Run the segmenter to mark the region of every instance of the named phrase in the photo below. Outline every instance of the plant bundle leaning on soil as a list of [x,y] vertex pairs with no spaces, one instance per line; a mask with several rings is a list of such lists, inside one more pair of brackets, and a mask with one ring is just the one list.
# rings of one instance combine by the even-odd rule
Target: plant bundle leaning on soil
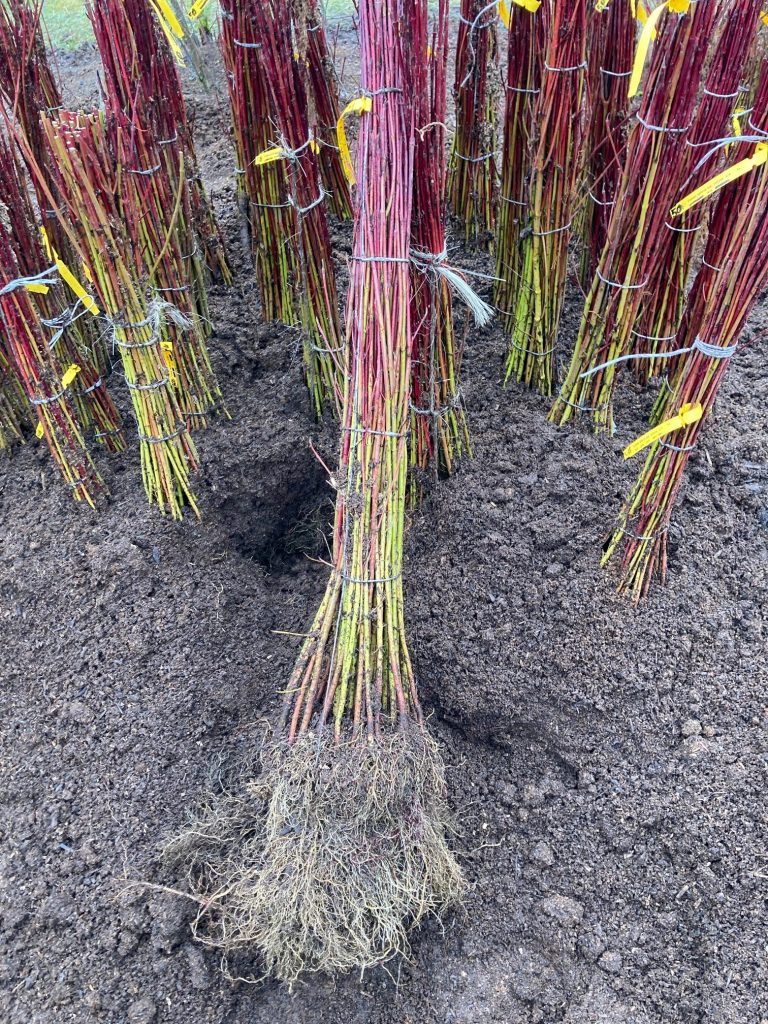
[[[578,414],[588,414],[596,431],[613,430],[613,397],[617,364],[612,360],[632,349],[632,333],[653,266],[666,236],[664,224],[679,187],[687,157],[685,141],[691,125],[702,68],[718,6],[716,0],[669,0],[654,11],[643,30],[646,40],[657,30],[642,100],[629,136],[625,167],[608,228],[608,236],[587,297],[573,356],[564,383],[550,413],[550,420],[562,425]],[[638,89],[641,64],[637,59],[630,87],[630,96]],[[606,370],[585,377],[591,367],[606,363]]]
[[[80,257],[65,231],[60,228],[56,213],[57,202],[49,164],[51,159],[42,132],[39,117],[40,111],[55,111],[61,108],[61,95],[50,66],[41,31],[41,3],[29,4],[24,0],[8,0],[0,8],[0,90],[4,119],[30,171],[39,209],[44,220],[46,256],[50,262],[55,256],[75,272],[80,272]],[[48,291],[41,307],[42,325],[56,347],[61,363],[80,365],[81,370],[71,389],[81,429],[89,432],[109,451],[120,451],[124,446],[120,415],[107,390],[111,363],[103,341],[101,325],[89,315],[82,301],[63,285]],[[19,247],[19,255],[23,260],[26,255]]]
[[255,944],[269,973],[290,982],[306,971],[336,972],[366,968],[405,948],[408,928],[457,900],[463,887],[459,870],[447,847],[444,769],[423,721],[406,642],[403,608],[403,536],[408,465],[409,289],[413,129],[404,0],[362,0],[360,7],[362,91],[371,98],[371,110],[361,117],[356,171],[358,180],[348,322],[350,369],[345,396],[331,579],[288,685],[275,732],[262,751],[262,775],[246,785],[244,796],[232,795],[174,844],[175,853],[193,858],[191,876],[201,901],[198,932],[229,952]]
[[496,109],[498,97],[498,51],[497,28],[499,18],[497,0],[461,0],[457,38],[454,95],[456,111],[456,127],[451,152],[448,181],[449,204],[454,215],[463,225],[466,242],[489,247],[493,245],[496,165]]
[[[732,122],[748,57],[755,46],[761,0],[735,0],[730,6],[708,67],[701,96],[686,143],[686,161],[681,170],[685,193],[692,191],[712,176],[723,153],[716,143],[732,131]],[[685,304],[685,292],[699,231],[706,226],[707,207],[700,205],[690,213],[674,219],[668,218],[664,225],[665,236],[654,264],[642,306],[640,323],[633,333],[635,350],[648,353],[661,352],[674,348],[676,335]],[[647,359],[636,363],[636,372],[643,380],[651,377],[666,364],[659,360]]]
[[541,85],[544,59],[549,38],[550,0],[537,7],[535,1],[529,6],[514,6],[510,15],[505,103],[504,134],[496,240],[496,280],[494,297],[507,331],[512,328],[518,282],[521,277],[521,253],[520,236],[526,226],[529,206],[530,161],[533,152],[534,112]]
[[519,237],[520,253],[515,302],[512,311],[506,374],[550,396],[553,385],[556,343],[567,278],[568,249],[575,212],[577,191],[582,166],[581,153],[584,89],[586,74],[587,0],[554,0],[549,44],[544,62],[540,91],[533,111],[537,134],[531,159],[528,224]]
[[270,93],[270,105],[278,130],[273,146],[258,158],[260,163],[278,160],[286,163],[288,178],[288,199],[295,217],[291,237],[299,273],[296,285],[303,340],[305,373],[314,409],[318,416],[326,405],[339,411],[343,387],[345,360],[330,239],[326,214],[326,192],[320,172],[315,127],[309,120],[307,70],[294,50],[290,4],[285,0],[264,0],[252,7],[259,52]]
[[37,436],[45,439],[55,463],[76,500],[83,500],[93,507],[96,497],[103,487],[87,449],[78,421],[78,412],[70,389],[81,368],[77,365],[61,365],[55,346],[51,348],[41,322],[41,312],[35,300],[46,299],[53,289],[60,289],[58,269],[46,256],[33,220],[27,194],[27,182],[22,176],[16,156],[7,139],[0,137],[0,326],[4,348],[32,408]]
[[584,288],[588,288],[607,238],[610,219],[624,168],[629,121],[629,104],[628,89],[633,65],[636,30],[635,4],[630,0],[599,0],[590,19],[588,49],[588,93],[590,97],[590,118],[585,140],[586,170],[586,196],[581,222],[582,247],[581,277]]
[[724,187],[713,211],[704,261],[695,280],[678,337],[679,360],[672,391],[668,393],[656,432],[651,432],[652,446],[620,513],[619,524],[603,556],[603,565],[621,549],[620,590],[631,594],[637,600],[646,595],[656,572],[664,579],[667,571],[667,543],[672,514],[679,494],[688,460],[710,415],[721,384],[731,361],[744,345],[740,340],[747,318],[768,282],[768,74],[764,69],[752,117],[753,133],[732,146],[741,162],[741,176]]
[[262,317],[267,322],[278,320],[290,325],[296,322],[294,286],[298,273],[295,263],[295,249],[290,240],[294,227],[294,215],[288,197],[288,176],[283,162],[257,163],[257,157],[269,148],[273,135],[268,83],[260,60],[253,6],[261,0],[221,0],[221,26],[220,43],[227,77],[234,141],[238,165],[236,169],[238,196],[248,227],[251,253],[262,306]]
[[[187,132],[185,110],[175,66],[163,49],[164,43],[149,10],[138,0],[107,0],[89,9],[103,65],[103,89],[106,109],[116,115],[123,115],[131,124],[130,132],[119,133],[121,152],[117,155],[126,172],[117,180],[132,246],[141,252],[151,285],[163,299],[177,307],[183,318],[167,324],[168,360],[171,382],[189,429],[206,426],[210,415],[223,409],[221,391],[211,365],[206,341],[210,331],[204,261],[197,243],[190,174],[194,174],[194,164],[188,163],[192,136]],[[157,102],[161,94],[168,102]]]
[[446,243],[444,204],[446,173],[445,129],[447,96],[447,62],[449,7],[447,0],[439,0],[434,30],[430,45],[425,4],[416,3],[409,10],[410,36],[413,41],[413,98],[416,123],[412,231],[412,321],[413,327],[410,458],[415,472],[422,473],[431,465],[435,472],[451,473],[457,458],[469,452],[469,434],[459,387],[459,373],[462,353],[454,332],[451,284],[445,275]]
[[326,191],[330,209],[337,218],[345,220],[352,216],[350,192],[336,138],[336,126],[340,115],[339,84],[331,54],[328,45],[324,18],[318,0],[309,0],[305,13],[305,21],[297,17],[297,51],[305,54],[310,84],[310,94],[315,114],[317,141],[320,147],[318,158],[324,187]]
[[168,336],[168,320],[178,326],[186,325],[175,306],[160,298],[148,284],[152,276],[144,263],[142,249],[132,247],[127,225],[141,220],[141,210],[126,210],[122,202],[132,192],[118,193],[117,181],[141,169],[134,164],[122,165],[125,138],[136,138],[131,123],[122,115],[112,114],[108,125],[104,113],[76,114],[63,111],[54,119],[42,114],[42,124],[53,153],[57,189],[63,204],[59,214],[62,225],[83,249],[101,306],[108,316],[114,350],[119,353],[138,428],[143,483],[149,500],[179,519],[186,504],[198,511],[190,486],[189,474],[197,468],[197,455],[173,380],[173,346]]

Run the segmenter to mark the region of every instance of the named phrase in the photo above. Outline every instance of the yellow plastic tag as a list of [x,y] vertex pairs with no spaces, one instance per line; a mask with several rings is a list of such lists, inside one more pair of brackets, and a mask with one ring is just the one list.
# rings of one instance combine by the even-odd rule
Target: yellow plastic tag
[[638,17],[643,26],[638,43],[628,91],[629,98],[633,98],[639,91],[644,68],[651,42],[656,36],[656,29],[663,13],[666,8],[677,13],[685,13],[688,9],[690,0],[667,0],[647,16],[641,15],[642,5],[638,3]]
[[175,386],[177,382],[176,365],[173,353],[173,344],[169,341],[165,340],[161,342],[161,348],[165,364],[168,370],[169,382]]
[[[595,12],[601,13],[607,10],[609,2],[609,0],[596,0],[595,5]],[[632,2],[632,12],[634,17],[636,17],[634,6],[634,2]]]
[[342,164],[345,174],[350,185],[356,185],[356,178],[347,140],[344,121],[347,116],[354,113],[361,115],[372,111],[373,106],[371,97],[364,96],[351,100],[342,112],[337,122],[337,135]]
[[189,18],[192,20],[196,20],[201,16],[208,4],[210,0],[196,0],[189,9],[187,13]]
[[261,166],[276,162],[284,158],[285,152],[281,147],[275,147],[262,152],[252,161],[255,166]]
[[184,38],[184,30],[175,13],[167,0],[152,0],[153,4],[159,11],[166,21],[173,34],[179,39]]
[[174,14],[174,20],[180,32],[176,33],[169,22],[164,15],[163,10],[159,5],[161,2],[168,6],[165,0],[150,0],[151,4],[157,15],[160,26],[172,52],[176,64],[181,67],[186,67],[182,50],[178,42],[178,38],[182,38],[184,33]]
[[35,431],[35,435],[37,439],[43,439],[45,431],[43,423],[39,422],[37,426]]
[[65,372],[62,378],[61,383],[62,388],[67,388],[73,382],[75,378],[81,371],[81,367],[76,364],[71,364]]
[[650,445],[669,434],[699,421],[703,414],[703,406],[699,403],[683,405],[677,415],[664,421],[637,439],[624,449],[623,455],[625,460],[629,459]]
[[44,251],[49,259],[53,261],[56,257],[52,247],[45,227],[41,225],[40,229]]
[[515,4],[532,13],[536,13],[541,5],[541,0],[512,0]]
[[84,308],[94,316],[98,316],[100,312],[98,305],[85,289],[65,263],[56,257],[56,266],[63,279],[78,298],[83,304]]
[[760,13],[760,19],[764,25],[768,25],[768,12],[762,11]]
[[671,210],[671,216],[679,216],[723,187],[762,165],[768,160],[768,143],[758,143],[752,157],[742,160],[711,178],[701,186],[684,197]]
[[505,1],[506,0],[499,0],[498,9],[500,18],[505,27],[509,30],[511,21],[511,13]]
[[28,292],[42,294],[47,294],[49,291],[49,286],[45,284],[39,283],[30,283],[25,286],[25,290]]

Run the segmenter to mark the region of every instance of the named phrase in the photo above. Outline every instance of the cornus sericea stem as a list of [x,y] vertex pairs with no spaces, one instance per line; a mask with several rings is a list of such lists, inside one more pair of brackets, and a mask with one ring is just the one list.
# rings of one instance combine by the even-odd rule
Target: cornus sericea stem
[[535,13],[519,6],[512,9],[509,31],[503,143],[496,237],[496,279],[494,297],[506,331],[512,330],[518,285],[522,278],[522,252],[520,237],[528,224],[530,201],[530,179],[531,161],[534,150],[534,112],[541,85],[543,66],[549,34],[551,0],[545,0]]
[[[722,158],[724,150],[716,143],[732,132],[731,122],[737,102],[747,60],[757,41],[756,31],[761,5],[757,0],[736,0],[730,6],[708,66],[701,97],[685,144],[686,152],[680,167],[680,195],[692,191],[711,177]],[[641,316],[635,336],[637,351],[650,353],[667,351],[677,347],[675,340],[685,304],[685,293],[694,253],[706,226],[707,206],[700,205],[680,217],[667,219],[663,227],[663,237],[642,302]],[[635,373],[645,381],[665,369],[666,361],[649,359],[639,362]]]
[[222,16],[220,42],[226,70],[237,164],[237,188],[248,219],[252,258],[261,300],[263,320],[279,320],[287,324],[294,324],[297,318],[294,283],[298,275],[295,249],[290,240],[294,230],[294,213],[289,200],[287,169],[283,161],[257,165],[256,158],[271,147],[274,137],[273,118],[271,114],[269,86],[258,52],[259,48],[253,6],[258,0],[222,0],[221,8]]
[[269,88],[271,109],[278,129],[272,144],[279,147],[286,165],[288,196],[294,217],[291,236],[298,273],[296,288],[303,339],[305,372],[314,408],[318,415],[325,406],[340,409],[345,360],[324,194],[314,124],[310,122],[307,100],[308,87],[306,66],[294,54],[290,5],[284,0],[265,0],[253,9],[259,53]]
[[62,110],[56,119],[41,114],[43,128],[54,156],[57,189],[64,203],[59,215],[63,226],[77,225],[78,238],[90,268],[99,302],[109,318],[114,348],[119,353],[137,422],[143,482],[149,500],[179,519],[185,504],[198,511],[189,480],[190,472],[197,468],[197,454],[177,394],[167,356],[173,349],[167,330],[168,318],[180,326],[177,310],[154,293],[147,294],[138,282],[148,277],[142,246],[133,247],[127,228],[128,216],[119,188],[121,177],[136,165],[122,166],[123,140],[133,135],[132,126],[124,116],[112,114],[108,126],[104,114],[72,114]]
[[[680,355],[672,382],[656,418],[664,421],[685,409],[701,405],[701,417],[654,443],[620,512],[619,524],[604,555],[603,565],[621,551],[620,590],[638,600],[647,594],[656,572],[664,580],[667,570],[667,537],[687,463],[707,422],[730,362],[741,346],[739,341],[749,314],[768,282],[768,172],[764,164],[724,188],[714,207],[704,259],[695,280],[676,342]],[[764,63],[753,112],[753,125],[768,138],[768,64]],[[737,143],[734,148],[741,156],[746,145]]]
[[446,174],[445,127],[446,122],[449,7],[447,0],[439,0],[433,32],[430,37],[424,4],[416,4],[410,9],[411,35],[414,41],[413,94],[416,121],[412,231],[412,321],[413,325],[410,442],[414,498],[422,490],[419,477],[431,466],[435,475],[452,472],[457,459],[470,451],[468,427],[459,387],[459,376],[463,344],[455,335],[450,285],[438,271],[446,252],[444,199]]
[[[572,359],[564,382],[550,413],[550,421],[562,425],[581,413],[589,416],[596,431],[610,430],[613,425],[612,405],[617,364],[612,361],[632,349],[632,334],[654,262],[665,236],[664,224],[681,182],[680,169],[685,157],[685,140],[689,131],[697,96],[700,76],[718,6],[716,0],[698,0],[683,16],[666,8],[662,14],[639,109],[629,135],[625,167],[608,228],[608,236],[588,294]],[[607,368],[585,378],[583,372],[607,362]]]
[[623,0],[591,14],[589,22],[587,91],[590,98],[590,111],[585,140],[585,193],[580,220],[580,231],[582,240],[581,279],[585,289],[589,286],[607,238],[609,224],[625,161],[627,136],[629,128],[629,106],[628,89],[634,57],[636,30],[636,19],[632,4]]
[[556,341],[565,293],[568,253],[576,207],[576,196],[581,170],[581,133],[586,64],[587,0],[576,0],[567,5],[556,2],[552,6],[550,39],[542,69],[540,90],[536,98],[533,116],[536,132],[530,163],[527,226],[518,236],[519,252],[514,306],[509,326],[510,336],[506,375],[550,395],[553,385]]
[[456,108],[456,128],[451,150],[448,180],[448,194],[451,211],[462,224],[466,242],[493,247],[495,185],[497,161],[496,146],[496,109],[498,97],[498,5],[484,0],[461,0],[459,25],[457,34],[454,97]]

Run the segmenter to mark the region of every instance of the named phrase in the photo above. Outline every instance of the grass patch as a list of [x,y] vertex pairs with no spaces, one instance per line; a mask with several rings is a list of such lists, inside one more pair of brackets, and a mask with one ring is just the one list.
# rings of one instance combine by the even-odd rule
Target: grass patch
[[[62,49],[72,49],[84,42],[94,42],[90,24],[86,15],[83,0],[44,0],[43,8],[45,21],[53,46]],[[330,20],[335,21],[352,13],[353,7],[352,0],[328,0],[327,11]]]

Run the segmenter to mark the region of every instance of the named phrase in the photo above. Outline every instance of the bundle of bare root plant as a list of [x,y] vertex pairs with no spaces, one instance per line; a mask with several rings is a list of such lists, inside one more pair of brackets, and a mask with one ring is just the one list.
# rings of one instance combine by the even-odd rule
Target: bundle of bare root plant
[[509,349],[505,374],[550,396],[553,384],[557,338],[565,293],[569,242],[572,234],[578,188],[582,167],[581,148],[586,71],[587,0],[553,1],[551,12],[551,27],[540,86],[533,112],[535,134],[530,162],[530,175],[526,229],[518,237],[519,255],[515,272],[515,299],[509,322]]
[[452,304],[453,288],[464,276],[448,265],[444,202],[446,171],[445,126],[446,122],[449,7],[447,0],[439,0],[431,38],[423,4],[414,4],[410,11],[411,36],[414,41],[413,94],[416,122],[412,232],[412,311],[413,333],[410,455],[412,470],[412,496],[415,500],[423,493],[426,472],[450,474],[459,458],[470,453],[469,433],[459,382],[463,340],[456,336]]
[[235,149],[238,198],[248,232],[251,255],[261,300],[262,318],[267,322],[279,320],[292,326],[297,320],[295,282],[298,277],[295,247],[290,243],[294,227],[294,215],[289,199],[287,170],[282,162],[260,163],[256,159],[270,147],[274,132],[268,81],[258,53],[260,47],[253,7],[260,0],[221,0],[221,26],[220,43],[226,71]]
[[[632,350],[634,342],[632,334],[654,266],[667,237],[666,220],[681,183],[687,163],[686,142],[696,105],[701,75],[719,7],[718,0],[666,0],[652,14],[643,29],[629,86],[630,99],[639,92],[642,77],[646,77],[641,101],[629,136],[624,170],[610,218],[607,237],[585,304],[575,348],[565,380],[550,412],[550,421],[563,425],[580,414],[587,414],[597,432],[613,430],[613,398],[617,372],[616,358]],[[645,54],[653,47],[647,74],[643,75]],[[599,364],[605,368],[591,375],[586,372]]]
[[[748,58],[755,49],[761,4],[759,0],[734,0],[722,25],[709,61],[700,99],[686,143],[686,159],[680,167],[682,192],[689,193],[710,178],[723,158],[724,150],[718,143],[732,132],[732,123]],[[665,236],[652,268],[637,327],[633,332],[635,352],[664,353],[676,348],[676,337],[685,306],[686,295],[694,254],[701,249],[701,240],[706,232],[708,207],[704,204],[677,218],[669,218],[664,225]],[[635,372],[643,382],[666,369],[666,360],[645,359],[637,362]],[[740,129],[749,132],[748,119]]]
[[586,173],[586,194],[580,220],[582,247],[580,272],[583,288],[588,288],[607,238],[609,222],[620,183],[626,155],[630,103],[628,93],[634,55],[636,28],[636,4],[598,0],[589,22],[587,89],[591,106],[585,141]]
[[497,28],[499,20],[498,0],[461,0],[457,38],[454,95],[456,110],[456,128],[451,151],[448,181],[448,194],[451,210],[462,226],[466,242],[492,249],[494,241],[496,176],[497,171],[496,128],[499,81]]
[[21,384],[29,406],[29,419],[35,423],[37,438],[46,441],[55,464],[75,499],[94,506],[97,496],[104,490],[102,481],[94,465],[84,438],[72,387],[81,371],[80,365],[62,361],[56,346],[49,346],[43,324],[43,310],[52,291],[61,289],[58,267],[47,259],[33,220],[27,192],[28,184],[9,140],[0,135],[0,329],[8,362],[14,369],[14,380]]
[[103,64],[103,88],[105,107],[112,116],[125,116],[133,127],[119,142],[125,173],[118,181],[133,247],[141,250],[149,281],[162,299],[174,305],[188,324],[182,329],[169,325],[172,383],[189,429],[205,427],[213,414],[227,414],[206,344],[211,331],[207,292],[206,251],[210,257],[215,249],[207,217],[200,220],[193,141],[176,67],[168,43],[151,9],[141,0],[105,0],[88,8]]
[[362,86],[372,105],[361,117],[356,170],[358,183],[348,325],[350,362],[345,394],[332,568],[329,583],[286,690],[279,718],[263,749],[261,775],[218,802],[169,849],[190,864],[191,889],[199,900],[198,935],[230,954],[249,948],[261,953],[265,971],[291,983],[307,971],[339,972],[372,966],[407,948],[409,930],[430,914],[439,914],[462,897],[463,879],[446,841],[449,820],[443,765],[423,721],[406,640],[403,599],[403,537],[407,483],[410,370],[410,261],[413,113],[410,103],[410,44],[405,0],[361,0],[360,13]]
[[340,220],[351,219],[352,208],[349,184],[345,175],[340,150],[337,144],[336,129],[341,110],[339,99],[339,83],[332,54],[328,44],[325,17],[318,0],[308,0],[305,10],[300,10],[297,4],[297,23],[298,53],[305,54],[304,59],[308,69],[310,88],[309,95],[311,105],[314,109],[315,130],[319,147],[318,160],[330,210]]
[[[16,249],[22,272],[32,274],[42,269],[42,264],[34,265],[32,254],[43,248],[43,259],[50,263],[57,259],[77,274],[81,273],[81,255],[59,223],[57,212],[60,205],[50,164],[51,156],[41,129],[39,112],[60,109],[62,104],[59,87],[50,65],[41,28],[41,0],[8,0],[0,9],[0,102],[9,134],[27,166],[44,228],[34,230],[34,246],[27,245],[20,234]],[[121,417],[107,389],[113,361],[103,340],[103,326],[88,311],[85,304],[64,283],[43,292],[38,292],[34,300],[40,310],[40,327],[62,366],[79,365],[80,371],[70,390],[70,398],[75,403],[80,430],[110,452],[121,451],[125,445]],[[27,185],[22,189],[26,210],[24,215],[31,224],[35,216],[28,204]]]
[[495,302],[504,319],[505,330],[509,332],[513,326],[518,283],[522,277],[521,266],[522,261],[521,234],[526,230],[530,200],[530,182],[535,130],[534,113],[540,92],[544,61],[549,37],[551,14],[551,0],[547,0],[542,4],[533,3],[528,6],[514,6],[510,16],[505,93],[504,133],[501,166],[501,179],[496,227],[496,282],[494,292]]
[[656,426],[625,451],[625,458],[648,448],[646,460],[620,512],[619,522],[603,558],[603,564],[621,552],[620,591],[630,594],[636,601],[647,594],[656,573],[664,581],[668,567],[667,545],[672,516],[683,484],[685,469],[711,414],[722,383],[732,361],[748,341],[742,336],[747,319],[768,283],[768,63],[764,63],[751,120],[753,134],[731,144],[729,167],[682,199],[669,213],[674,219],[718,192],[703,262],[695,280],[679,332],[675,371],[656,411]]
[[259,165],[281,162],[285,165],[288,181],[288,198],[293,216],[290,238],[298,273],[295,283],[296,300],[301,324],[305,375],[315,413],[319,416],[326,407],[340,414],[345,374],[345,351],[339,314],[335,275],[326,210],[326,191],[321,175],[319,159],[320,147],[315,137],[316,128],[308,102],[310,92],[309,71],[294,48],[294,25],[288,0],[263,0],[252,9],[259,58],[265,71],[275,125],[272,145],[255,159]]

